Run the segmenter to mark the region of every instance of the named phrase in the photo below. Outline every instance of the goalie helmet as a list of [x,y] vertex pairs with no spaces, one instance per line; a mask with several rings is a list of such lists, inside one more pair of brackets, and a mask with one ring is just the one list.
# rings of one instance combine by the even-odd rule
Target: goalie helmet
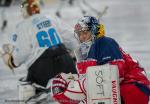
[[24,19],[25,18],[26,18],[33,15],[34,14],[40,13],[40,7],[39,0],[23,0],[21,6]]
[[90,16],[85,16],[81,18],[80,18],[74,28],[75,28],[74,31],[76,35],[75,35],[78,40],[79,40],[78,35],[79,37],[79,32],[84,31],[91,31],[92,35],[91,33],[92,37],[92,39],[98,38],[104,35],[104,27],[101,23],[100,25],[98,19],[94,18],[96,17]]

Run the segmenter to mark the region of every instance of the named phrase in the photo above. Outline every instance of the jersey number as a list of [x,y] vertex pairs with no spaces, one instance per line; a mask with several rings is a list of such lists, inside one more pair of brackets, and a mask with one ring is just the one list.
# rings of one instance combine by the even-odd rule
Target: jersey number
[[41,31],[37,33],[36,37],[38,41],[40,47],[47,47],[56,46],[56,45],[61,43],[60,37],[58,35],[55,29],[53,28],[51,28],[47,31],[49,32],[43,31]]

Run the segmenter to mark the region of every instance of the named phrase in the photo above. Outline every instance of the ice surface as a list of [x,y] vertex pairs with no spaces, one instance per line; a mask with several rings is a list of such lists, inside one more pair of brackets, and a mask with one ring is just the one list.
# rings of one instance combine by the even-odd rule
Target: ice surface
[[[109,36],[115,38],[119,43],[122,48],[126,51],[131,54],[132,58],[133,57],[140,62],[142,66],[146,69],[147,72],[150,72],[150,34],[150,9],[149,4],[150,6],[150,1],[148,0],[112,0],[86,0],[96,9],[101,11],[105,6],[109,6],[109,8],[106,15],[105,14],[101,21],[105,23],[107,36]],[[0,60],[0,104],[16,104],[16,102],[7,102],[7,100],[17,99],[17,80],[21,77],[25,76],[27,71],[23,70],[19,70],[15,71],[15,74],[11,74],[13,73],[5,66],[4,65],[1,59]],[[6,17],[8,20],[8,25],[7,29],[3,32],[0,32],[0,47],[3,43],[7,43],[7,37],[11,34],[13,33],[15,26],[18,22],[22,20],[21,14],[20,13],[20,9],[19,5],[14,5],[6,9]],[[71,7],[67,6],[62,9],[62,20],[72,26],[74,26],[76,22],[82,15],[79,8],[78,9],[77,3],[76,5]],[[42,6],[42,11],[43,13],[47,13],[47,15],[56,15],[54,14],[58,5],[59,0],[46,0],[47,2],[43,8]],[[88,12],[89,16],[90,14],[95,15],[94,13],[89,10]],[[0,27],[2,23],[1,17],[0,18]],[[3,8],[0,8],[0,12],[1,10]]]

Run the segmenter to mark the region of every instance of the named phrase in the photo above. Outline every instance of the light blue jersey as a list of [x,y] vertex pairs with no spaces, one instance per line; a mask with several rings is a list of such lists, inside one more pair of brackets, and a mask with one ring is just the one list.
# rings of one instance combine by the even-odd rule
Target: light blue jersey
[[17,65],[22,65],[20,64],[25,63],[29,66],[48,48],[55,47],[57,47],[58,44],[65,44],[66,46],[69,50],[73,50],[76,46],[76,42],[77,43],[74,37],[72,29],[59,20],[55,18],[51,17],[50,19],[48,16],[45,16],[38,14],[35,15],[23,21],[16,26],[16,34],[13,34],[12,37],[12,41],[14,42],[15,48],[14,53],[13,51],[14,63]]

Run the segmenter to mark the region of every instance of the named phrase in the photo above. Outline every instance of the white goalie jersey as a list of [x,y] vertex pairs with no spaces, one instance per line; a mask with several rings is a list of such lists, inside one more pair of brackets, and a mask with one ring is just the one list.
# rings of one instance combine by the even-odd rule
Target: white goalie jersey
[[20,23],[16,26],[16,34],[13,34],[11,37],[12,42],[13,40],[13,44],[15,47],[13,52],[14,64],[18,66],[24,63],[25,64],[29,67],[47,48],[55,47],[56,45],[56,48],[58,44],[65,44],[65,45],[69,50],[73,50],[76,46],[77,41],[74,39],[73,30],[67,25],[56,18],[52,17],[45,16],[38,14],[35,15],[27,19]]

